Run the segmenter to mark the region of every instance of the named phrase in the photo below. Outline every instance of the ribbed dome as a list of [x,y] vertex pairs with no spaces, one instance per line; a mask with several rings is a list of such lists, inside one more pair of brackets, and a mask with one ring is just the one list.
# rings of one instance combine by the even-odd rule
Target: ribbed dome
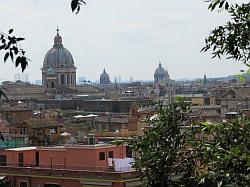
[[110,80],[109,76],[106,72],[104,68],[102,75],[101,73],[100,78],[100,84],[110,84]]
[[74,66],[74,62],[73,58],[71,54],[67,49],[63,47],[62,41],[62,37],[60,36],[58,32],[54,39],[54,43],[53,48],[50,49],[46,54],[44,59],[44,63],[43,64],[48,67],[72,67]]
[[159,63],[159,67],[156,68],[154,75],[165,75],[166,73],[165,69],[162,67],[161,63]]

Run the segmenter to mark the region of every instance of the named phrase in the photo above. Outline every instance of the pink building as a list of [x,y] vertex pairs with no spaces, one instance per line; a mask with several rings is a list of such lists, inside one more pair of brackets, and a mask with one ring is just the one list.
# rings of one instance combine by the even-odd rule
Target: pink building
[[131,164],[127,162],[130,160],[126,158],[126,146],[118,146],[103,144],[97,144],[95,145],[70,145],[50,147],[29,147],[0,150],[0,176],[5,176],[9,178],[11,182],[11,186],[16,187],[69,187],[74,186],[79,187],[86,186],[90,187],[107,186],[123,187],[128,186],[138,186],[138,174],[131,169]]

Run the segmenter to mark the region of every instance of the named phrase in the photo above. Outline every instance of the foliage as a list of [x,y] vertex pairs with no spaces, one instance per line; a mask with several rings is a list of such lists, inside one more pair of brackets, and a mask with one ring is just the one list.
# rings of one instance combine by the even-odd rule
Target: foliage
[[189,141],[194,152],[197,156],[195,160],[197,176],[196,181],[199,186],[224,186],[228,185],[245,186],[250,186],[250,121],[244,118],[239,118],[232,121],[223,123],[216,124],[210,123],[204,123],[196,124],[196,127],[192,134],[190,141]]
[[225,0],[208,0],[210,3],[208,8],[212,11],[217,7],[221,11],[225,11],[229,14],[231,18],[224,26],[220,26],[211,31],[210,35],[205,39],[206,46],[200,51],[206,52],[208,50],[212,50],[212,58],[216,57],[221,58],[222,55],[226,55],[228,59],[233,59],[237,61],[241,61],[242,62],[249,67],[250,67],[249,61],[250,57],[250,3],[234,4],[230,4]]
[[0,50],[5,50],[6,52],[4,56],[4,63],[10,57],[13,63],[15,60],[15,65],[16,67],[20,65],[21,65],[22,72],[25,70],[28,64],[29,59],[25,56],[25,52],[20,46],[20,41],[26,40],[25,39],[25,38],[13,36],[13,29],[8,30],[8,34],[6,34],[0,31],[0,40],[1,42],[0,46]]
[[86,2],[83,0],[72,0],[71,2],[71,6],[72,12],[76,11],[76,14],[78,14],[80,10],[81,5],[84,4],[86,5]]
[[147,119],[148,124],[152,127],[145,131],[144,135],[135,137],[128,141],[128,145],[132,148],[132,150],[139,154],[139,158],[135,162],[134,166],[136,170],[142,173],[142,178],[147,179],[147,186],[152,186],[157,187],[168,186],[168,184],[173,183],[173,179],[171,177],[175,174],[184,172],[188,173],[189,171],[186,164],[187,157],[189,156],[188,152],[184,151],[186,144],[187,131],[183,130],[184,126],[188,119],[188,115],[187,115],[190,111],[190,106],[181,99],[179,99],[172,104],[168,106],[164,107],[160,104],[158,108],[158,112],[157,116],[153,119]]

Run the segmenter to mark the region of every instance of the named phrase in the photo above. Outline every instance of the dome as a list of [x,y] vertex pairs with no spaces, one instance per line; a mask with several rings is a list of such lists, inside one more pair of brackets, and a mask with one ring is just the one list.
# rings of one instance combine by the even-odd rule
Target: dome
[[74,62],[73,58],[71,54],[67,49],[63,47],[62,41],[62,37],[59,34],[57,29],[57,34],[54,39],[54,43],[53,48],[50,49],[46,54],[44,60],[44,66],[51,67],[70,67],[74,66]]
[[165,69],[162,67],[161,63],[159,63],[159,67],[157,67],[154,74],[157,75],[165,75],[166,73]]
[[109,76],[106,72],[104,68],[102,75],[101,73],[100,78],[100,84],[110,84],[110,80]]

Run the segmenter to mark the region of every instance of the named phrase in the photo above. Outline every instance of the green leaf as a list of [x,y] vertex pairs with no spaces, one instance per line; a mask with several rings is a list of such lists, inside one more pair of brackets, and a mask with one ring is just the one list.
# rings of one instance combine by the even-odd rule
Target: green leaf
[[15,46],[12,47],[12,48],[14,52],[15,55],[19,54],[18,53],[18,48]]
[[4,62],[6,62],[6,60],[7,60],[9,56],[9,52],[7,52],[4,57]]
[[13,31],[13,29],[10,29],[9,32],[10,35]]
[[71,7],[73,13],[76,9],[78,5],[78,0],[72,0],[71,3]]
[[24,38],[20,37],[15,40],[17,41],[21,41],[26,39]]
[[22,58],[21,56],[21,65],[22,71],[23,73],[26,68],[28,64],[27,59],[27,58],[23,56]]
[[21,65],[21,61],[22,61],[20,56],[19,56],[16,58],[15,67],[19,66],[20,63]]

